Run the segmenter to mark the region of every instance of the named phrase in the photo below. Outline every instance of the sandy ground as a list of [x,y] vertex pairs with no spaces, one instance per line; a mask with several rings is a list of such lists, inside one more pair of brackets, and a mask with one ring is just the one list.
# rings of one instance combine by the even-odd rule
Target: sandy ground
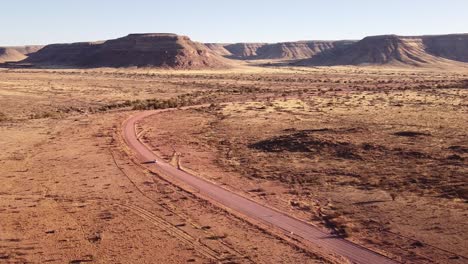
[[[343,96],[328,95],[305,97],[300,100],[285,100],[230,104],[224,106],[159,114],[147,120],[142,126],[147,141],[167,160],[174,160],[186,170],[220,183],[254,199],[273,205],[312,223],[337,229],[356,242],[401,257],[405,261],[453,263],[462,263],[467,253],[465,231],[468,227],[464,220],[467,215],[466,165],[468,140],[466,133],[466,91],[458,89],[446,89],[436,92],[431,90],[382,93],[378,92],[352,92]],[[318,210],[325,215],[321,217]],[[414,135],[410,132],[422,133]]]
[[[130,160],[117,133],[122,121],[128,117],[134,100],[165,99],[186,95],[198,102],[215,104],[208,110],[172,112],[149,119],[142,125],[147,139],[163,157],[199,174],[265,203],[277,207],[317,225],[323,225],[323,220],[314,215],[318,204],[326,215],[337,215],[329,222],[345,230],[351,239],[370,247],[414,261],[427,262],[428,257],[440,262],[457,263],[464,261],[441,249],[466,255],[466,201],[459,195],[460,188],[444,188],[446,179],[456,186],[467,181],[461,176],[466,175],[466,92],[462,89],[445,89],[449,86],[461,86],[468,76],[465,72],[396,71],[392,69],[329,68],[325,69],[268,69],[251,68],[225,72],[174,72],[150,70],[0,70],[0,198],[0,263],[181,263],[185,262],[206,263],[322,263],[321,259],[313,254],[314,249],[296,245],[262,230],[209,204],[149,173]],[[361,131],[358,138],[339,129],[353,128],[355,122],[357,127],[368,127],[377,134],[368,140],[391,149],[415,143],[413,150],[438,159],[424,158],[419,167],[432,178],[439,173],[445,176],[440,181],[396,186],[396,200],[392,202],[388,182],[374,172],[389,170],[384,163],[368,163],[370,157],[360,149],[355,151],[367,162],[358,167],[359,160],[336,161],[335,149],[329,148],[326,156],[300,152],[273,152],[247,147],[252,144],[282,136],[287,147],[298,130],[323,128],[336,129],[336,135],[319,137],[324,142],[346,141],[360,146],[365,133]],[[437,86],[443,93],[409,100],[430,100],[440,107],[425,113],[426,105],[413,104],[404,128],[400,123],[382,130],[382,123],[398,119],[397,109],[393,119],[383,114],[380,100],[369,92],[375,89],[400,91]],[[381,135],[409,129],[422,114],[422,131],[430,130],[432,144],[428,147],[413,138],[391,136],[397,143],[381,140]],[[346,96],[349,90],[359,91],[358,96],[365,95],[369,98],[350,103],[349,109],[335,107],[343,101],[332,99],[339,95]],[[391,169],[414,168],[415,158],[400,164],[396,155],[382,151],[379,155],[396,159]],[[436,140],[447,132],[451,128],[443,146],[456,146],[440,153],[435,147]],[[434,115],[447,110],[439,125],[448,129],[433,132]],[[217,102],[257,101],[255,104],[236,104],[219,108]],[[411,179],[401,172],[388,176],[392,179]],[[350,164],[358,177],[343,175]],[[300,97],[303,105],[289,102],[286,97]],[[404,104],[407,98],[395,95],[394,104]],[[454,154],[451,165],[436,163]],[[354,106],[358,103],[375,103],[364,110]],[[361,122],[375,116],[380,118],[376,124]],[[130,107],[123,108],[115,105],[130,100]],[[181,124],[193,124],[186,130],[180,131]],[[338,166],[341,171],[328,171],[332,166]],[[428,160],[435,163],[432,167],[424,165]],[[173,146],[181,155],[173,156]]]
[[186,193],[153,175],[147,173],[130,161],[116,140],[116,127],[127,114],[104,114],[92,116],[69,117],[58,122],[54,120],[35,120],[21,124],[2,125],[2,146],[6,146],[1,157],[2,177],[0,215],[2,221],[0,247],[2,261],[17,263],[31,262],[36,263],[79,263],[84,262],[111,263],[174,263],[193,262],[197,263],[228,262],[244,263],[297,262],[320,263],[315,257],[294,247],[289,244]]

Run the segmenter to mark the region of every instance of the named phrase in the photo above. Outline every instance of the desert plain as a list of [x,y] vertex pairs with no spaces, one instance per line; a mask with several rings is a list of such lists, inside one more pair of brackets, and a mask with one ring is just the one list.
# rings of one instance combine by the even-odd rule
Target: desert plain
[[[135,133],[162,159],[179,169],[214,183],[242,196],[282,212],[401,263],[466,263],[468,255],[467,235],[468,193],[466,176],[468,172],[468,67],[462,63],[424,67],[393,65],[374,65],[308,66],[279,63],[275,60],[237,61],[228,68],[180,69],[141,67],[6,67],[0,69],[0,263],[345,263],[301,238],[264,225],[212,202],[152,171],[138,160],[126,144],[122,132],[123,122],[140,111],[164,109],[138,123]],[[215,59],[222,64],[225,58]]]

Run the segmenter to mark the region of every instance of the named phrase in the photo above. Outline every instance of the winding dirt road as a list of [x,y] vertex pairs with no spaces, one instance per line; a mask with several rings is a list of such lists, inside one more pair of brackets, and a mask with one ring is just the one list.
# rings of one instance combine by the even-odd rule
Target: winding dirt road
[[123,125],[123,137],[127,144],[136,155],[141,162],[152,160],[157,160],[157,164],[151,165],[157,167],[157,171],[163,172],[166,177],[171,177],[176,181],[181,182],[196,190],[203,196],[208,198],[232,210],[256,221],[259,221],[269,226],[273,226],[280,229],[286,234],[293,234],[306,240],[317,247],[320,251],[324,251],[341,257],[352,263],[374,264],[383,263],[396,263],[396,262],[384,256],[346,240],[327,233],[322,230],[307,223],[287,215],[277,210],[264,206],[221,187],[215,184],[180,170],[172,166],[163,160],[159,159],[148,147],[139,140],[136,131],[136,125],[138,121],[164,110],[155,110],[153,111],[146,111],[136,114],[125,121]]

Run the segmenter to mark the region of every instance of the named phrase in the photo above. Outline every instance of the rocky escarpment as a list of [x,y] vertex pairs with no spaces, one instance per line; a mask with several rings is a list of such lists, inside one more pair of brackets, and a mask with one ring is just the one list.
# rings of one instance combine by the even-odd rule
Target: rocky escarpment
[[305,41],[274,43],[270,44],[264,43],[211,44],[207,46],[218,54],[232,59],[251,60],[294,60],[293,65],[312,66],[357,65],[384,65],[407,66],[426,66],[468,63],[468,34],[452,34],[450,35],[418,36],[401,36],[393,35],[371,36],[358,41]]
[[468,62],[468,34],[450,34],[452,35],[429,36],[421,36],[422,42],[425,48],[425,51],[432,55],[456,61]]
[[258,50],[258,59],[279,59],[294,60],[299,59],[310,58],[329,50],[339,46],[346,45],[348,41],[302,41],[298,42],[292,42],[278,43],[266,45],[262,47]]
[[260,60],[264,59],[283,60],[293,60],[310,58],[327,50],[340,46],[346,45],[353,42],[351,41],[300,41],[296,42],[268,43],[247,43],[225,44],[216,44],[210,43],[205,45],[219,55],[235,59],[246,60]]
[[322,53],[318,56],[297,62],[296,65],[312,65],[323,66],[346,65],[388,65],[427,66],[441,64],[450,64],[468,61],[468,38],[464,35],[428,36],[416,36],[406,37],[394,35],[384,35],[367,37],[353,44],[334,48]]
[[229,63],[227,60],[209,50],[205,45],[191,41],[188,37],[171,34],[130,34],[129,36],[103,42],[85,43],[59,44],[49,45],[30,56],[24,62],[40,65],[69,66],[74,67],[157,67],[180,68],[212,68],[227,67]]
[[238,59],[254,59],[258,57],[258,50],[268,44],[262,43],[237,43],[233,44],[228,44],[223,47],[231,53],[231,58]]

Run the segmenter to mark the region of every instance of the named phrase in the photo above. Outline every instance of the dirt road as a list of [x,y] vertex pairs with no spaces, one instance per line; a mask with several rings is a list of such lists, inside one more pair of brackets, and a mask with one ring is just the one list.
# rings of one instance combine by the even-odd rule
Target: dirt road
[[175,180],[189,186],[197,191],[201,196],[206,197],[230,209],[247,217],[263,223],[278,228],[287,234],[298,236],[306,240],[316,246],[320,251],[324,251],[334,255],[337,255],[353,263],[394,263],[396,262],[384,256],[341,238],[332,235],[322,230],[307,223],[287,215],[279,211],[257,203],[223,188],[215,184],[180,170],[172,166],[158,157],[144,144],[139,140],[136,130],[136,125],[138,121],[161,111],[154,111],[147,111],[136,114],[124,122],[123,127],[123,136],[127,144],[135,153],[141,162],[152,160],[156,160],[155,170],[161,172],[167,177],[171,177]]

